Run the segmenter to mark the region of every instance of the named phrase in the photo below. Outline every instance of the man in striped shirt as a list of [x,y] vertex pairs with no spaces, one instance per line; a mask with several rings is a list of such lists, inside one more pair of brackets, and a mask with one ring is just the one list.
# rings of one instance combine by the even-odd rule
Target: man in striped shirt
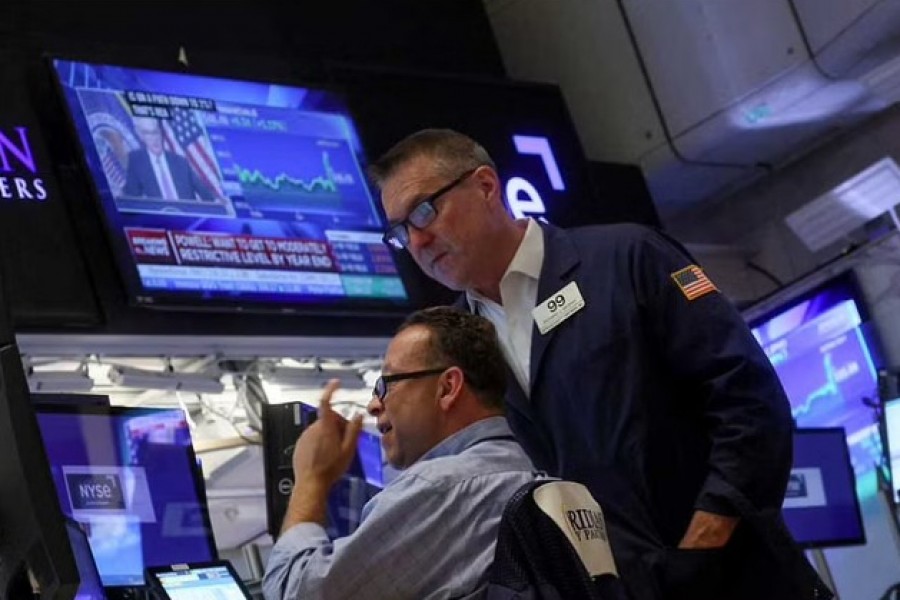
[[338,383],[331,382],[323,394],[319,419],[300,436],[293,459],[296,484],[287,509],[282,532],[270,556],[263,587],[267,600],[302,598],[430,599],[480,597],[486,586],[503,508],[517,489],[535,478],[533,466],[513,437],[503,414],[505,369],[495,330],[488,320],[444,307],[417,312],[406,320],[386,351],[383,373],[376,384],[368,410],[376,419],[387,461],[403,472],[364,507],[360,527],[348,537],[331,541],[323,529],[328,491],[347,469],[354,453],[362,417],[347,422],[330,408],[330,397]]

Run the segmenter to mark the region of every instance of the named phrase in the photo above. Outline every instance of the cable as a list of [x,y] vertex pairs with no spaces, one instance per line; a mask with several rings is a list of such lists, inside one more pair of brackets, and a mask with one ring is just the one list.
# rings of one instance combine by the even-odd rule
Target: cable
[[259,374],[259,363],[254,361],[224,360],[219,362],[219,366],[222,370],[232,373],[238,403],[243,405],[251,428],[258,433],[262,433],[263,405],[269,403],[268,398]]
[[235,431],[239,437],[249,445],[262,445],[261,441],[248,437],[240,430],[235,422],[225,414],[215,408],[210,404],[204,400],[202,396],[198,393],[197,398],[201,405],[210,412],[226,421]]

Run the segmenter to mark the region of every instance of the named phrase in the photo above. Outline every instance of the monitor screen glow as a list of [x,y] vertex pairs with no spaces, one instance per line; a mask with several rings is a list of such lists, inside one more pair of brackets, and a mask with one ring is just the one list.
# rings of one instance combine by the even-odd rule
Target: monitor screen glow
[[857,477],[871,473],[881,454],[878,427],[871,409],[863,403],[863,398],[877,398],[877,374],[871,343],[868,339],[858,296],[847,281],[839,280],[815,290],[771,315],[750,325],[753,333],[771,361],[790,401],[793,416],[798,427],[841,427],[846,429],[852,463]]
[[166,595],[164,600],[244,600],[248,598],[243,588],[234,575],[233,570],[224,565],[211,564],[204,566],[200,566],[184,569],[182,564],[175,569],[154,572],[152,576]]
[[865,532],[856,489],[854,475],[850,465],[844,429],[836,428],[812,428],[794,430],[793,464],[783,508],[783,517],[796,542],[807,547],[829,547],[865,543]]
[[116,409],[94,407],[40,406],[37,417],[63,513],[84,527],[104,586],[126,586],[143,585],[145,567],[215,559],[215,549],[205,505],[201,498],[196,464],[187,423],[181,409]]
[[375,310],[407,306],[408,296],[391,253],[381,240],[384,223],[363,172],[364,156],[354,123],[339,94],[322,88],[291,86],[60,60],[53,63],[115,250],[119,266],[133,301],[146,305],[189,305],[210,307],[341,310],[356,309]]

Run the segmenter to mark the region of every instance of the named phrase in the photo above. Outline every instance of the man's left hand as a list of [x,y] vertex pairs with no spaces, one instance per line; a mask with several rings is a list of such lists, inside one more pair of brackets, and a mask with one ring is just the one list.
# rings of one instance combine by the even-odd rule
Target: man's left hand
[[711,549],[725,547],[740,520],[736,517],[730,517],[698,510],[694,514],[686,532],[678,546],[681,549]]

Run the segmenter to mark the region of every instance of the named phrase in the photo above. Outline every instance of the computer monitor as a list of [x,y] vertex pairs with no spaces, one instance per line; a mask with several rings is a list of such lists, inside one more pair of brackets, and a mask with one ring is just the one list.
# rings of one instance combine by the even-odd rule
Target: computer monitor
[[900,503],[900,398],[895,398],[884,402],[884,421],[885,449],[888,459],[888,465],[891,473],[892,497],[894,504]]
[[143,587],[145,568],[183,562],[209,561],[217,557],[200,475],[184,413],[179,409],[159,409],[70,405],[38,406],[38,423],[49,460],[57,497],[64,514],[83,525],[104,586]]
[[28,571],[41,589],[41,599],[68,600],[74,597],[79,585],[79,572],[51,475],[47,456],[42,445],[19,352],[14,339],[2,293],[0,293],[0,479],[3,483],[0,495],[0,598],[19,598],[30,592]]
[[784,519],[795,540],[804,547],[829,547],[864,544],[866,539],[844,428],[810,428],[794,430],[794,459],[783,508]]
[[[316,420],[317,408],[301,402],[265,405],[262,417],[263,425],[264,460],[266,487],[267,521],[270,534],[276,539],[279,535],[287,506],[294,484],[292,461],[293,452],[297,439],[304,430]],[[363,429],[357,442],[357,453],[346,474],[330,492],[328,500],[326,529],[331,537],[342,537],[350,534],[358,525],[362,506],[385,486],[383,457],[379,435]]]
[[411,302],[390,250],[381,240],[385,223],[363,170],[364,155],[354,121],[338,92],[324,87],[244,80],[59,59],[53,61],[53,72],[76,135],[121,274],[132,302],[141,306],[234,310],[264,309],[291,312],[391,314],[405,312]]
[[147,575],[153,588],[158,592],[159,600],[251,600],[251,595],[229,561],[214,561],[201,564],[182,564],[165,567],[148,568]]
[[751,322],[752,332],[772,363],[790,401],[792,414],[797,427],[840,427],[846,430],[852,463],[857,478],[864,476],[882,459],[877,428],[873,427],[873,413],[863,400],[876,398],[878,393],[878,364],[875,341],[867,322],[866,306],[853,274],[848,271],[805,293],[793,298],[767,314]]

